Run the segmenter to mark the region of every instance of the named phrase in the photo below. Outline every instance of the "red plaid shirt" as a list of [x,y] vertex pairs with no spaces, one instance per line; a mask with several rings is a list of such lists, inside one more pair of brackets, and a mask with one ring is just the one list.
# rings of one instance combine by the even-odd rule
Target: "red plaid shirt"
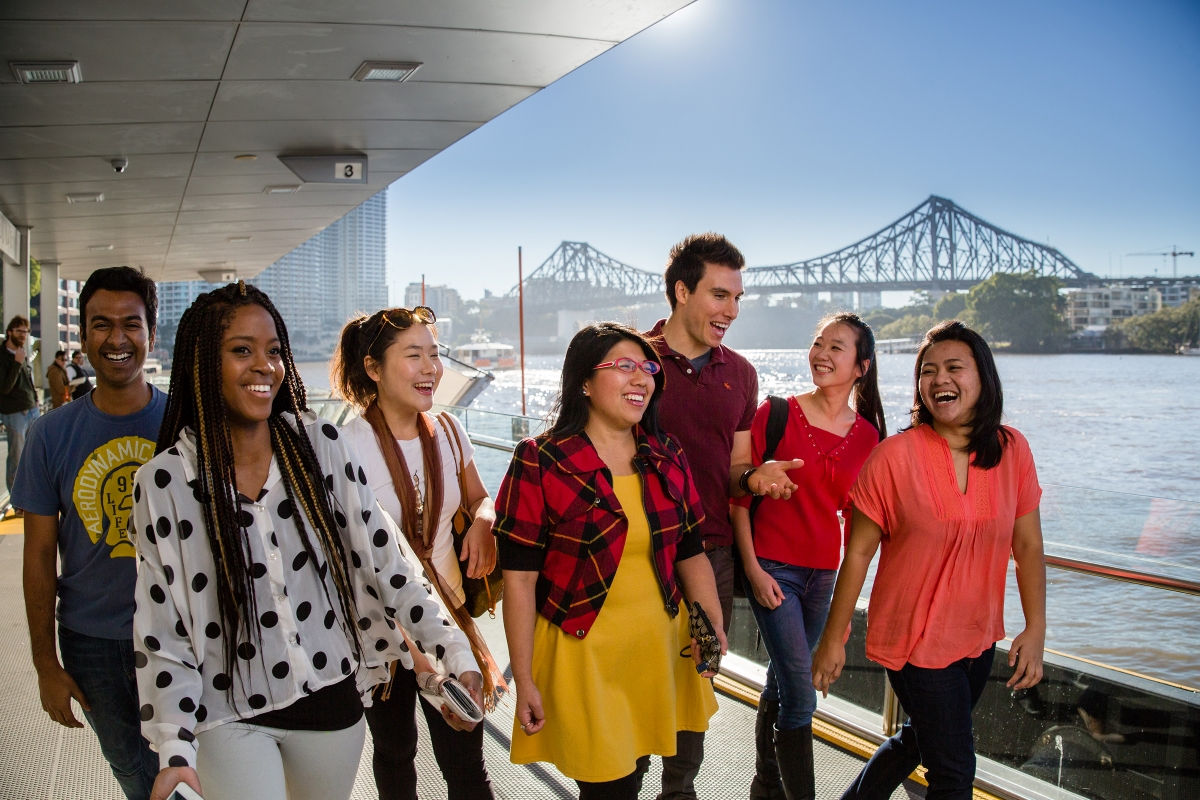
[[[563,439],[544,436],[520,442],[497,495],[495,533],[499,537],[501,566],[505,569],[538,571],[536,601],[540,614],[573,636],[584,638],[597,617],[618,569],[629,524],[613,489],[612,475],[584,433]],[[655,570],[669,615],[676,616],[682,599],[673,564],[703,551],[698,528],[703,519],[703,509],[680,446],[672,439],[658,440],[636,427],[637,449],[634,464],[642,479],[643,503],[652,536]]]

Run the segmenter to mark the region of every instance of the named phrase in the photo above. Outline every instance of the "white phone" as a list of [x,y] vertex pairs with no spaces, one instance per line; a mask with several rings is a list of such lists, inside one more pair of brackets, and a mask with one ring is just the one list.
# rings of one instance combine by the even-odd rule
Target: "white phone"
[[168,796],[167,800],[204,800],[201,796],[186,783],[180,782]]

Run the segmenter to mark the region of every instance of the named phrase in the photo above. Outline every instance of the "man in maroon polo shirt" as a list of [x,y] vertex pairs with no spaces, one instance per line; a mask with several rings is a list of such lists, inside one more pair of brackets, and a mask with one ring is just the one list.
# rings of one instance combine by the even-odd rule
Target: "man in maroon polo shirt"
[[[723,626],[728,631],[732,607],[734,572],[732,552],[733,536],[728,507],[730,493],[742,494],[749,490],[786,498],[795,487],[785,475],[792,462],[769,462],[745,477],[754,483],[739,488],[747,466],[733,463],[734,451],[750,453],[750,430],[758,402],[757,372],[746,359],[721,343],[738,312],[743,292],[741,271],[745,263],[742,253],[724,237],[714,233],[691,235],[672,248],[665,274],[665,291],[671,310],[669,318],[659,321],[647,334],[662,359],[666,381],[659,407],[659,425],[681,443],[707,515],[701,529],[705,551],[712,564],[720,600]],[[693,784],[703,758],[704,733],[682,731],[677,734],[677,755],[663,758],[662,790],[658,800],[687,800],[696,796]]]

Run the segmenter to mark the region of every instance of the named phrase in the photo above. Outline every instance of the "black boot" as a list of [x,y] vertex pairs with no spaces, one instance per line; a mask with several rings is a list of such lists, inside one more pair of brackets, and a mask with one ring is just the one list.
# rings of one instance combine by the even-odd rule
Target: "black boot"
[[756,772],[750,787],[750,800],[785,800],[776,757],[775,742],[775,725],[778,715],[778,702],[765,702],[760,700],[755,723],[755,733],[756,755],[755,766]]
[[775,731],[775,745],[779,770],[786,800],[815,800],[815,785],[812,729],[811,724],[794,729]]

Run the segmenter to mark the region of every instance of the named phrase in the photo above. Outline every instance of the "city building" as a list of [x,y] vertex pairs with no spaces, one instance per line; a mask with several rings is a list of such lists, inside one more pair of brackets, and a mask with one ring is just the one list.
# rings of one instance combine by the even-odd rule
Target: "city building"
[[1112,284],[1107,286],[1082,288],[1066,292],[1068,322],[1073,333],[1089,328],[1102,329],[1128,318],[1156,312],[1163,308],[1163,296],[1158,288]]

